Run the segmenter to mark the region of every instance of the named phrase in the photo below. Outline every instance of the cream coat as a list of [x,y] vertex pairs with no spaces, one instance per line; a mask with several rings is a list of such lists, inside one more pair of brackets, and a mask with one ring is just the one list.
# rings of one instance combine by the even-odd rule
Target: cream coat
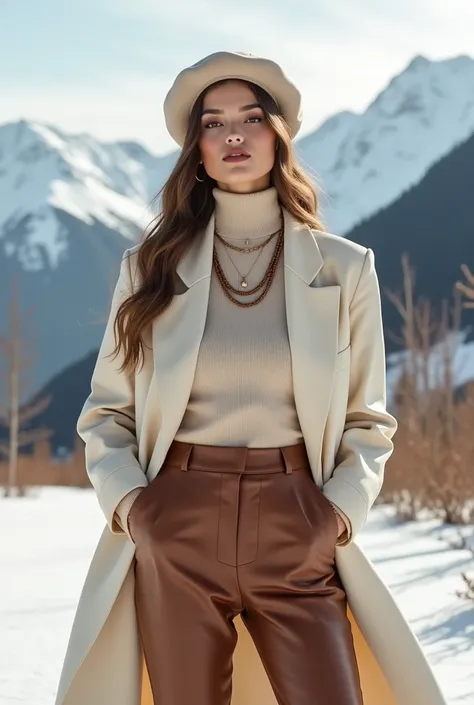
[[[292,358],[295,403],[315,480],[329,498],[339,505],[352,521],[353,535],[351,542],[336,549],[336,562],[347,593],[365,705],[441,705],[446,702],[417,640],[390,593],[357,543],[357,537],[381,488],[385,463],[391,453],[396,423],[385,406],[385,360],[379,290],[372,252],[348,240],[302,226],[285,210],[284,277],[288,332]],[[96,549],[81,594],[60,679],[56,705],[153,705],[136,624],[133,563],[135,546],[112,517],[119,502],[132,488],[146,486],[158,473],[186,409],[206,318],[212,265],[213,217],[177,267],[181,287],[165,314],[156,319],[145,337],[147,347],[144,367],[133,376],[116,373],[121,359],[104,358],[114,347],[113,320],[118,303],[136,284],[136,246],[125,251],[106,329],[92,379],[91,389],[76,426],[86,445],[87,470],[107,522]],[[233,705],[278,705],[251,639],[239,617],[235,621],[239,638],[234,656]]]

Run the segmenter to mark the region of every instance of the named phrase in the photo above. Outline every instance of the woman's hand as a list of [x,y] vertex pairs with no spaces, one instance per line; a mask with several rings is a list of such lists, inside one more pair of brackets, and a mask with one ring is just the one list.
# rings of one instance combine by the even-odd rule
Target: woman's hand
[[348,525],[342,515],[338,507],[330,500],[329,500],[333,510],[336,516],[337,522],[338,530],[337,541],[344,535],[348,536]]
[[341,516],[337,510],[335,510],[337,521],[339,531],[338,532],[338,539],[340,538],[342,534],[346,532],[347,528],[345,523]]

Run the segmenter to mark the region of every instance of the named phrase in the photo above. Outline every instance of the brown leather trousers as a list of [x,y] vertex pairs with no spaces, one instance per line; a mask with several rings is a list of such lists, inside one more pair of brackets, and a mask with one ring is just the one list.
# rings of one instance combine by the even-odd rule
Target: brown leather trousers
[[156,478],[137,496],[130,513],[130,528],[135,546],[135,601],[142,645],[155,705],[229,705],[232,691],[232,657],[238,635],[232,620],[239,613],[254,642],[279,705],[362,705],[362,696],[350,624],[346,614],[346,597],[335,563],[335,546],[338,532],[337,519],[330,504],[313,479],[304,443],[280,448],[259,448],[207,446],[174,441]]

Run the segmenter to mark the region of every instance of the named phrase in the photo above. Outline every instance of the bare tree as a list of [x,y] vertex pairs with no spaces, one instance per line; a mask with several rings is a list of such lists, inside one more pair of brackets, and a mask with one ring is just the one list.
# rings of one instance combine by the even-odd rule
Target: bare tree
[[[461,269],[466,279],[467,283],[459,282],[456,283],[457,290],[461,292],[468,300],[463,303],[465,308],[474,308],[474,275],[470,270],[466,264],[461,265]],[[462,578],[465,585],[465,591],[458,593],[459,596],[474,601],[474,576],[469,576],[465,573],[462,573]],[[474,558],[474,549],[470,545],[470,549]]]
[[467,284],[463,282],[456,282],[456,288],[463,293],[468,300],[464,302],[464,308],[474,308],[474,274],[471,272],[466,264],[461,265],[461,269],[467,281]]
[[[8,475],[5,490],[5,496],[11,496],[15,487],[16,493],[22,495],[24,491],[18,480],[18,464],[19,448],[48,439],[53,433],[52,429],[42,428],[29,429],[24,427],[33,419],[43,412],[50,404],[51,396],[45,396],[29,404],[22,404],[21,400],[27,386],[26,373],[33,365],[34,359],[31,353],[31,342],[26,343],[21,336],[22,331],[19,295],[17,279],[13,277],[9,312],[10,312],[8,329],[5,335],[0,335],[0,349],[5,363],[2,376],[4,381],[5,389],[3,407],[0,411],[0,425],[6,429],[6,440],[0,440],[0,454],[6,458],[8,463]],[[29,356],[24,354],[28,348]]]
[[473,509],[468,504],[474,493],[474,479],[470,470],[474,449],[474,438],[470,429],[474,428],[474,390],[471,385],[466,385],[461,396],[454,377],[455,366],[461,352],[461,316],[462,304],[459,293],[455,297],[453,307],[443,300],[440,313],[435,313],[429,301],[420,298],[415,302],[413,294],[414,276],[405,255],[402,259],[403,277],[403,294],[387,292],[388,297],[400,313],[402,320],[401,336],[396,339],[402,347],[399,378],[395,398],[399,427],[395,449],[382,493],[386,499],[393,502],[401,518],[416,518],[420,509],[428,509],[448,523],[462,523],[472,520]]

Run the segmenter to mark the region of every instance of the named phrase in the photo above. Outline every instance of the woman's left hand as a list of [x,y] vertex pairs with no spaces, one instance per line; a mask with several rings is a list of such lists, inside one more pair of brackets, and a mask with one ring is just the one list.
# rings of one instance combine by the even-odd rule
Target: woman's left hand
[[342,535],[346,533],[348,529],[347,525],[340,512],[337,506],[331,501],[330,502],[333,510],[336,516],[338,529],[338,534],[337,539],[339,539]]
[[336,515],[339,532],[338,530],[338,539],[340,538],[343,533],[345,533],[347,528],[345,523],[338,511],[337,510],[335,511]]

